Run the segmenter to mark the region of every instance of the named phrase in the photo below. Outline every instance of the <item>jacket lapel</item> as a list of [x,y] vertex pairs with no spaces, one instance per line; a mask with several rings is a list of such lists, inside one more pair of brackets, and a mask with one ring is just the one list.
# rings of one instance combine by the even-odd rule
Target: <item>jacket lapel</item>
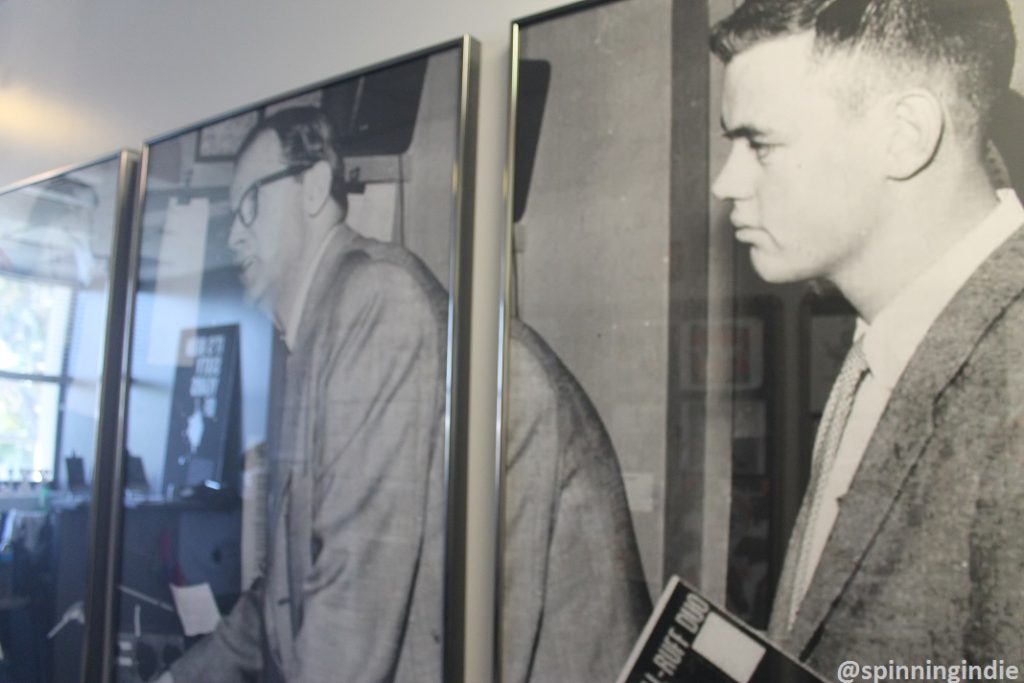
[[340,296],[344,282],[357,251],[358,238],[346,227],[338,227],[329,238],[304,302],[293,353],[288,360],[285,385],[286,407],[282,440],[285,451],[280,454],[283,466],[287,468],[288,489],[284,497],[282,512],[285,516],[283,527],[286,531],[287,565],[291,612],[292,636],[296,635],[302,624],[304,611],[304,582],[310,568],[313,518],[314,514],[314,475],[318,466],[314,440],[315,424],[321,412],[319,407],[324,400],[321,368],[329,335],[339,332],[316,322],[329,315],[323,308]]
[[[914,464],[919,460],[934,429],[934,406],[992,323],[1024,291],[1024,279],[1019,277],[1024,259],[1024,229],[1020,229],[981,265],[932,325],[897,384],[881,417],[848,492],[840,502],[838,516],[792,628],[782,640],[795,653],[801,653],[825,620],[859,565],[893,506]],[[793,578],[788,576],[789,587],[781,581],[793,572],[794,552],[787,552],[787,559],[780,582],[780,597],[790,598]],[[781,604],[777,598],[772,617],[773,630],[784,632],[785,615],[776,614]],[[805,512],[802,508],[793,537],[794,542],[806,532]]]
[[905,381],[901,380],[899,396],[894,392],[865,452],[864,457],[847,494],[840,502],[838,515],[816,570],[787,639],[795,652],[800,652],[811,638],[850,578],[887,515],[909,472],[921,454],[932,429],[931,401],[915,400]]
[[[805,498],[800,508],[790,536],[773,603],[769,624],[769,636],[773,639],[781,641],[788,635],[790,613],[796,579],[796,570],[801,548],[808,530],[808,522],[810,503],[805,492]],[[818,486],[821,475],[820,462],[814,462],[806,491],[813,491]]]

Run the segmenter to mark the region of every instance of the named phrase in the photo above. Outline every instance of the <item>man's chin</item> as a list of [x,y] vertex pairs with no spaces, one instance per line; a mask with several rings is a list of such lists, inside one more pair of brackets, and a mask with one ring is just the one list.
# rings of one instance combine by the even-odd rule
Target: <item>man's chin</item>
[[750,251],[750,258],[753,269],[761,279],[770,284],[784,284],[802,281],[809,278],[787,264],[767,254],[757,247],[752,247]]
[[244,291],[244,298],[246,303],[260,310],[270,317],[272,309],[270,298],[266,289],[256,289],[246,284]]

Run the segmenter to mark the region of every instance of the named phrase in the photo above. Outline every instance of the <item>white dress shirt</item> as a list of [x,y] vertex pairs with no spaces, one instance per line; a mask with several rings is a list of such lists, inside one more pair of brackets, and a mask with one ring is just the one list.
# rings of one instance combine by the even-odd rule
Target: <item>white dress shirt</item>
[[[840,500],[848,490],[877,424],[887,404],[892,391],[917,348],[936,319],[979,266],[1024,223],[1024,210],[1014,190],[998,190],[999,204],[978,226],[966,235],[906,287],[884,308],[870,325],[862,319],[858,320],[853,340],[862,339],[862,347],[868,366],[868,372],[858,389],[829,477],[823,483],[824,493],[814,527],[808,530],[810,577],[816,568],[838,513]],[[797,605],[804,598],[796,596]]]

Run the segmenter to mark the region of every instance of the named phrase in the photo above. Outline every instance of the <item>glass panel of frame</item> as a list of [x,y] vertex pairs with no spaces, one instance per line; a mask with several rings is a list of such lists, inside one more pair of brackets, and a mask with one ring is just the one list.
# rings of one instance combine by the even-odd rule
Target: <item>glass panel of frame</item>
[[[675,574],[700,591],[702,604],[729,611],[744,633],[804,662],[799,674],[850,680],[886,664],[954,667],[953,677],[1005,671],[1022,650],[1024,439],[1021,395],[1023,212],[1015,195],[1024,179],[1020,139],[1024,80],[1010,30],[1024,19],[1020,3],[829,2],[616,0],[580,3],[513,24],[509,231],[506,242],[502,406],[503,541],[500,669],[502,683],[555,680],[616,680],[655,598]],[[787,681],[765,658],[736,680]],[[822,33],[812,58],[807,36],[779,35],[801,20]],[[619,680],[677,680],[656,667]],[[850,53],[871,61],[871,76],[845,68]],[[722,670],[735,672],[742,653],[726,647]],[[843,81],[872,107],[851,110]],[[842,372],[863,350],[866,372]],[[829,77],[816,81],[813,70],[825,62]],[[832,53],[833,41],[857,46]]]
[[144,152],[123,468],[122,551],[116,589],[112,661],[106,665],[116,681],[366,680],[445,681],[459,619],[446,620],[446,550],[453,552],[462,466],[460,437],[462,296],[455,290],[462,256],[469,248],[468,216],[476,44],[467,38],[277,98],[151,142]]
[[[506,278],[502,441],[503,509],[500,618],[501,683],[534,683],[553,680],[614,680],[648,616],[671,553],[664,548],[669,491],[664,474],[684,420],[694,421],[703,409],[701,392],[684,392],[678,360],[670,353],[673,331],[687,329],[680,315],[683,294],[699,298],[700,291],[683,289],[678,261],[692,257],[690,242],[674,242],[672,160],[672,13],[701,3],[674,3],[669,0],[623,0],[580,5],[516,22],[513,27],[510,232],[505,251]],[[702,273],[685,273],[694,283]]]
[[[91,561],[90,538],[98,508],[105,508],[92,485],[108,471],[113,452],[109,431],[100,429],[103,395],[117,395],[120,360],[108,354],[121,348],[125,279],[115,281],[115,269],[124,268],[137,154],[126,152],[88,165],[39,177],[0,192],[0,519],[0,681],[73,683],[80,680],[86,617],[93,614],[85,569]],[[91,545],[102,555],[104,545]]]

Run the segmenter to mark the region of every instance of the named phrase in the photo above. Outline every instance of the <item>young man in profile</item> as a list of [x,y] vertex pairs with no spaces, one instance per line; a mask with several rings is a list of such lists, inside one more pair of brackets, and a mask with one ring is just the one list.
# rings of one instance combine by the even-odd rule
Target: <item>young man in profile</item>
[[749,246],[753,268],[769,283],[825,278],[836,286],[860,315],[854,345],[834,386],[817,436],[810,482],[787,551],[773,609],[769,636],[831,678],[846,659],[865,664],[957,664],[1016,658],[1024,649],[1024,231],[1024,211],[1014,193],[994,190],[983,160],[994,106],[1007,93],[1016,46],[1006,0],[749,0],[712,30],[712,50],[725,64],[721,123],[732,150],[712,189],[718,198],[731,201],[736,240]]

